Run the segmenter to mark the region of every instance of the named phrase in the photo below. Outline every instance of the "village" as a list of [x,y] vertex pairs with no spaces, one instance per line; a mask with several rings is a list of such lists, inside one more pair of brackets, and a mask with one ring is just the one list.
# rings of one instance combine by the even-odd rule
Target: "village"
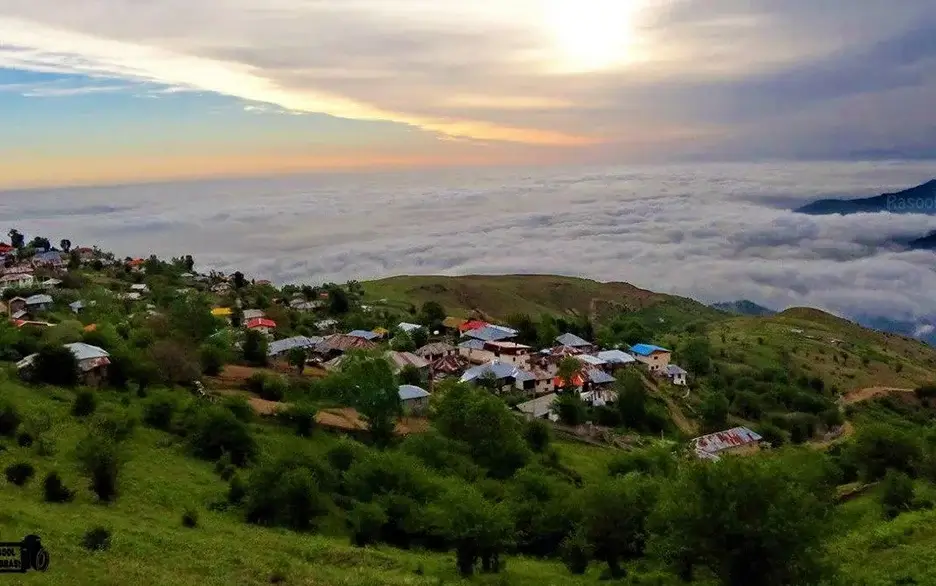
[[[260,333],[268,342],[268,360],[286,371],[300,352],[307,366],[327,373],[339,369],[346,354],[355,351],[382,352],[398,374],[405,369],[413,380],[399,386],[399,397],[406,416],[417,422],[427,413],[434,387],[445,379],[481,386],[500,396],[511,395],[514,410],[527,419],[543,419],[560,426],[557,398],[573,393],[590,407],[602,407],[616,403],[615,384],[621,373],[634,369],[649,380],[690,391],[691,373],[672,362],[672,350],[644,342],[624,347],[604,348],[569,331],[556,336],[551,346],[540,349],[517,342],[518,330],[482,320],[447,316],[433,324],[399,322],[394,328],[355,329],[345,332],[336,331],[341,322],[321,312],[329,304],[328,291],[318,291],[314,299],[308,299],[308,289],[272,299],[279,312],[240,307],[241,297],[235,297],[232,305],[220,304],[211,309],[212,316],[229,328]],[[63,241],[63,250],[42,250],[23,260],[12,245],[0,243],[2,309],[16,328],[47,328],[56,325],[46,319],[62,303],[77,317],[97,301],[60,295],[72,269],[112,271],[131,277],[124,290],[103,290],[130,307],[140,307],[147,316],[160,314],[144,279],[148,259],[136,258],[119,259],[96,248],[81,247],[65,251],[70,243]],[[693,438],[687,445],[699,458],[716,459],[724,453],[747,453],[758,450],[764,438],[744,426]],[[247,281],[241,274],[197,274],[191,264],[178,276],[186,286],[175,288],[174,295],[182,296],[201,288],[221,300]],[[66,345],[77,359],[83,384],[96,385],[105,380],[110,355],[100,347],[84,343]],[[318,316],[315,335],[284,335],[269,312],[283,315],[283,311]],[[319,423],[346,431],[360,429],[364,426],[352,408],[319,413]],[[16,363],[22,377],[28,378],[35,355],[26,356]],[[396,349],[401,338],[426,342],[418,347]],[[256,281],[250,285],[274,289],[269,281]],[[594,436],[594,425],[587,426],[591,433],[580,430],[580,435]],[[97,324],[87,323],[82,329],[92,332]],[[33,293],[23,296],[12,294],[21,290]],[[266,411],[276,411],[276,405],[265,405]],[[364,313],[372,308],[362,304]]]

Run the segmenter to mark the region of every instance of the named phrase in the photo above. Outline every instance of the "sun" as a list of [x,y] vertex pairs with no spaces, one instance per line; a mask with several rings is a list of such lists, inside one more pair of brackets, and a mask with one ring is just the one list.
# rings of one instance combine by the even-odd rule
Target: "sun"
[[546,27],[554,45],[556,65],[560,71],[581,73],[608,69],[630,60],[635,38],[635,18],[637,11],[637,0],[546,0]]

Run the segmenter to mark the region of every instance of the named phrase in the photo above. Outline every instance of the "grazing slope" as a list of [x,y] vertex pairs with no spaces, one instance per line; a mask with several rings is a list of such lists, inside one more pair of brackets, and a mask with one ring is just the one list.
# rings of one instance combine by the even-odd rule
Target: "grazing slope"
[[889,193],[867,198],[853,199],[829,199],[819,200],[798,208],[795,212],[813,215],[820,215],[888,212],[897,213],[936,214],[936,179],[921,185],[895,193]]

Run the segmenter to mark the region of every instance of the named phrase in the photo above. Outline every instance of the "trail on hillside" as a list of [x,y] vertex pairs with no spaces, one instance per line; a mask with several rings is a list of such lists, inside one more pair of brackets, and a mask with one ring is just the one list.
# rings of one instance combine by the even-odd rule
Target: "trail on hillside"
[[643,373],[639,373],[646,387],[650,389],[654,394],[662,399],[666,404],[671,417],[679,430],[686,434],[693,435],[697,432],[696,427],[685,415],[677,403],[659,389],[655,382],[649,378]]
[[848,405],[865,401],[870,400],[876,397],[892,393],[913,393],[914,389],[887,387],[867,387],[846,392],[841,398],[842,405]]

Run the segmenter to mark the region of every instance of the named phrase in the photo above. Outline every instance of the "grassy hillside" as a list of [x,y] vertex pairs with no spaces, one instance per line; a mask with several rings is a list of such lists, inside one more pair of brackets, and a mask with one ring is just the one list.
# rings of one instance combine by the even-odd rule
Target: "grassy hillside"
[[617,282],[605,283],[579,278],[544,275],[505,275],[501,276],[401,276],[363,283],[367,301],[386,299],[388,303],[405,309],[411,304],[418,306],[427,301],[436,301],[446,308],[451,315],[463,317],[475,312],[494,318],[502,319],[511,313],[525,313],[535,316],[542,314],[584,316],[636,310],[652,306],[672,297],[638,288],[630,284]]
[[[31,533],[39,534],[51,555],[51,568],[45,573],[33,573],[14,579],[17,584],[122,585],[127,584],[206,585],[282,583],[287,584],[369,585],[399,584],[414,585],[459,584],[452,556],[379,547],[352,548],[341,527],[324,527],[321,534],[304,534],[246,524],[233,512],[211,512],[209,505],[222,500],[227,485],[214,471],[212,464],[191,458],[175,436],[139,425],[126,446],[126,463],[120,475],[120,497],[110,505],[97,504],[75,462],[75,446],[88,427],[68,413],[73,393],[66,390],[27,388],[6,380],[0,383],[1,395],[21,406],[24,413],[48,412],[54,423],[47,436],[54,438],[55,454],[41,457],[36,447],[20,448],[12,438],[1,438],[0,469],[16,461],[30,461],[36,468],[35,477],[23,488],[0,480],[0,496],[5,504],[0,516],[0,534],[10,541]],[[595,576],[571,577],[560,564],[510,557],[507,573],[490,582],[533,585],[594,583]],[[295,446],[295,436],[276,425],[252,424],[265,454],[272,455]],[[75,501],[65,504],[49,504],[42,501],[42,478],[50,471],[59,471],[67,486],[78,490]],[[112,547],[107,551],[89,553],[80,545],[85,531],[100,525],[112,531]],[[138,399],[127,394],[101,391],[99,409],[127,407],[138,414]],[[200,519],[197,528],[183,528],[180,517],[188,507],[197,510]],[[336,440],[321,434],[307,442],[322,449]],[[588,448],[573,446],[573,453],[587,452]],[[488,583],[482,576],[469,583]]]

